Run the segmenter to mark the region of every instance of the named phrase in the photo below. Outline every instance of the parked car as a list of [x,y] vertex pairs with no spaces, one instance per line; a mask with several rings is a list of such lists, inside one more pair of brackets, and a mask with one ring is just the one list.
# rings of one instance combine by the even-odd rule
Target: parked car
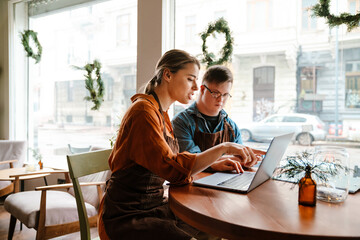
[[325,140],[326,136],[325,125],[317,116],[306,114],[290,113],[288,114],[276,114],[269,116],[262,120],[258,122],[254,122],[249,126],[241,128],[242,139],[244,142],[252,140],[259,141],[270,141],[273,137],[287,133],[294,132],[294,140],[303,145],[310,145],[314,141]]

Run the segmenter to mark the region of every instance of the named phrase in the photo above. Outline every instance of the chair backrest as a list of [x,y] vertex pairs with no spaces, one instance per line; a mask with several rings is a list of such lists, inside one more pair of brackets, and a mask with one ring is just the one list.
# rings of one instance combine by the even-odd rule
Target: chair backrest
[[[26,157],[26,141],[1,140],[0,141],[0,161],[12,160],[16,160],[18,161],[12,163],[13,167],[17,168],[18,167],[22,167],[25,161]],[[11,182],[9,181],[0,181],[0,196],[8,194],[8,190],[6,190],[8,187],[10,192],[12,192],[11,188],[9,188],[11,184]],[[10,168],[10,164],[0,164],[0,170]],[[6,192],[1,191],[3,190]]]
[[81,239],[90,239],[90,228],[89,224],[82,191],[79,182],[79,178],[85,176],[96,173],[104,171],[109,170],[108,159],[111,153],[111,149],[106,149],[108,150],[103,150],[90,152],[71,155],[67,155],[67,160],[68,164],[70,177],[73,184],[79,218],[80,225]]
[[68,147],[71,154],[83,153],[84,152],[89,152],[92,146],[91,145],[87,147],[75,147],[70,144],[68,144]]
[[[14,167],[22,167],[26,157],[26,141],[20,141],[4,140],[0,140],[0,161],[9,160],[18,160],[18,161],[14,163]],[[8,164],[4,165],[0,165],[0,169],[6,168],[10,168]]]

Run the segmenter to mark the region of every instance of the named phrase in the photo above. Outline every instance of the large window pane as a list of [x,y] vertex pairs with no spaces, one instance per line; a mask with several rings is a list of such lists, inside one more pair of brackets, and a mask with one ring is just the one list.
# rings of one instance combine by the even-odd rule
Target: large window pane
[[[240,128],[244,128],[272,114],[304,113],[317,116],[312,130],[325,131],[326,138],[321,141],[315,141],[314,145],[335,139],[360,142],[360,123],[359,96],[360,74],[359,70],[360,62],[360,39],[358,28],[351,32],[347,32],[345,27],[340,27],[338,31],[329,28],[324,19],[312,17],[311,7],[319,1],[312,0],[293,1],[283,0],[248,0],[244,1],[230,0],[184,0],[176,1],[175,20],[175,47],[186,50],[201,58],[202,53],[201,48],[202,42],[199,34],[207,29],[208,23],[216,21],[218,12],[226,13],[224,17],[228,22],[234,38],[234,50],[231,62],[229,66],[234,75],[234,81],[231,98],[225,108],[232,119],[236,121]],[[216,39],[211,36],[207,39],[208,50],[218,56],[224,42],[223,34],[217,34]],[[339,11],[354,13],[358,8],[358,0],[338,0]],[[204,65],[200,72],[199,84],[206,69]],[[185,36],[194,35],[193,41],[185,40]],[[295,150],[303,149],[297,144],[290,147]],[[185,107],[176,105],[175,113]],[[299,122],[290,121],[286,126]],[[336,12],[335,7],[331,7],[331,12]],[[189,16],[191,16],[191,29],[189,25]],[[257,142],[249,142],[246,144],[254,144]],[[336,136],[336,127],[338,131],[338,136]]]
[[[29,115],[31,120],[29,127],[29,145],[39,148],[44,157],[45,163],[59,158],[63,159],[65,154],[69,153],[68,144],[75,147],[110,147],[110,139],[116,131],[119,123],[130,102],[130,98],[136,91],[135,81],[136,77],[137,0],[114,0],[110,1],[92,1],[85,5],[81,5],[29,17],[29,28],[37,32],[43,48],[42,61],[35,65],[33,60],[29,58],[29,92],[30,96]],[[75,70],[74,66],[82,67],[88,63],[92,63],[96,59],[102,64],[101,74],[105,87],[104,101],[99,110],[91,110],[94,104],[83,99],[90,94],[85,88],[85,70]],[[37,8],[45,7],[40,4]],[[96,77],[94,72],[92,77]]]

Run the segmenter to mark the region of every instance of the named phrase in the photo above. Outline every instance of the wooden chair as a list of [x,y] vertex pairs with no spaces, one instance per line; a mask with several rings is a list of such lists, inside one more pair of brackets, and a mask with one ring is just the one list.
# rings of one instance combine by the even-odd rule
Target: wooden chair
[[[25,159],[26,151],[26,142],[24,141],[1,140],[0,140],[0,170],[5,169],[17,167],[22,167]],[[0,178],[0,197],[5,196],[9,194],[14,192],[14,183],[11,181],[1,180]]]
[[[69,199],[71,199],[71,195],[65,191],[46,191],[51,189],[51,190],[71,187],[68,171],[62,170],[56,171],[52,170],[50,171],[42,171],[41,174],[64,173],[67,180],[68,184],[47,186],[36,188],[36,190],[42,190],[40,191],[30,191],[18,192],[18,188],[15,187],[15,193],[11,194],[5,199],[4,206],[5,210],[11,214],[8,235],[8,239],[12,239],[17,220],[24,224],[29,228],[34,228],[37,232],[36,239],[46,239],[68,233],[68,229],[64,231],[55,225],[45,226],[46,214],[48,217],[55,216],[54,211],[61,208],[57,205],[61,205],[61,198],[65,196]],[[30,173],[19,174],[11,176],[15,178],[14,185],[19,186],[20,177],[28,177],[32,175],[39,175],[39,172],[28,172]],[[57,200],[60,204],[55,204]]]
[[[67,184],[63,184],[37,187],[35,191],[29,191],[12,194],[6,198],[4,205],[5,209],[11,214],[8,237],[8,239],[12,239],[17,218],[29,228],[33,228],[37,231],[36,238],[38,240],[47,239],[79,231],[81,228],[81,234],[87,226],[93,227],[97,226],[97,209],[103,192],[101,186],[104,186],[106,179],[110,176],[110,171],[103,171],[108,170],[109,166],[103,167],[92,162],[96,160],[106,162],[110,154],[111,150],[105,150],[73,155],[68,156],[68,159],[78,159],[82,162],[79,166],[75,163],[69,166],[72,176],[77,176],[74,184],[70,183],[70,179],[67,171],[64,171]],[[84,176],[85,170],[75,170],[79,168],[90,169],[90,172],[99,172],[79,179],[79,175]],[[87,215],[80,215],[78,210],[82,207]],[[82,186],[83,198],[78,197],[81,193],[80,186]],[[64,191],[53,191],[55,190],[66,190]],[[91,179],[95,181],[88,182]],[[75,189],[71,188],[76,185]],[[83,202],[80,205],[79,201]]]
[[[108,159],[111,152],[111,148],[107,150],[103,150],[91,152],[72,155],[68,155],[67,158],[70,176],[72,181],[75,194],[76,201],[78,214],[80,223],[80,231],[82,240],[87,240],[91,239],[90,232],[90,227],[96,226],[98,216],[88,217],[85,205],[84,197],[80,182],[82,178],[104,171],[110,172],[109,170]],[[103,195],[103,191],[100,187],[100,183],[93,182],[97,185],[99,203]]]
[[[10,181],[3,181],[6,183],[2,185],[4,186],[0,186],[0,197],[5,196],[9,194],[14,192],[14,183]],[[12,168],[13,168],[13,163],[18,161],[16,160],[7,160],[3,161],[0,161],[0,165],[4,165],[9,164],[9,167]],[[2,180],[3,179],[0,179],[0,183]]]

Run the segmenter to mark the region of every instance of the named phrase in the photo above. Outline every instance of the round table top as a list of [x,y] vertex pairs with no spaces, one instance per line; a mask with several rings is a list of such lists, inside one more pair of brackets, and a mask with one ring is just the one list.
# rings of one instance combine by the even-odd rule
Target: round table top
[[[298,186],[289,183],[273,180],[269,180],[247,194],[238,193],[195,186],[191,184],[179,187],[171,186],[169,192],[169,204],[173,212],[184,221],[200,230],[210,233],[216,236],[232,239],[326,239],[360,239],[360,193],[352,194],[342,203],[329,203],[318,200],[315,208],[298,205]],[[204,176],[205,172],[199,175]]]

